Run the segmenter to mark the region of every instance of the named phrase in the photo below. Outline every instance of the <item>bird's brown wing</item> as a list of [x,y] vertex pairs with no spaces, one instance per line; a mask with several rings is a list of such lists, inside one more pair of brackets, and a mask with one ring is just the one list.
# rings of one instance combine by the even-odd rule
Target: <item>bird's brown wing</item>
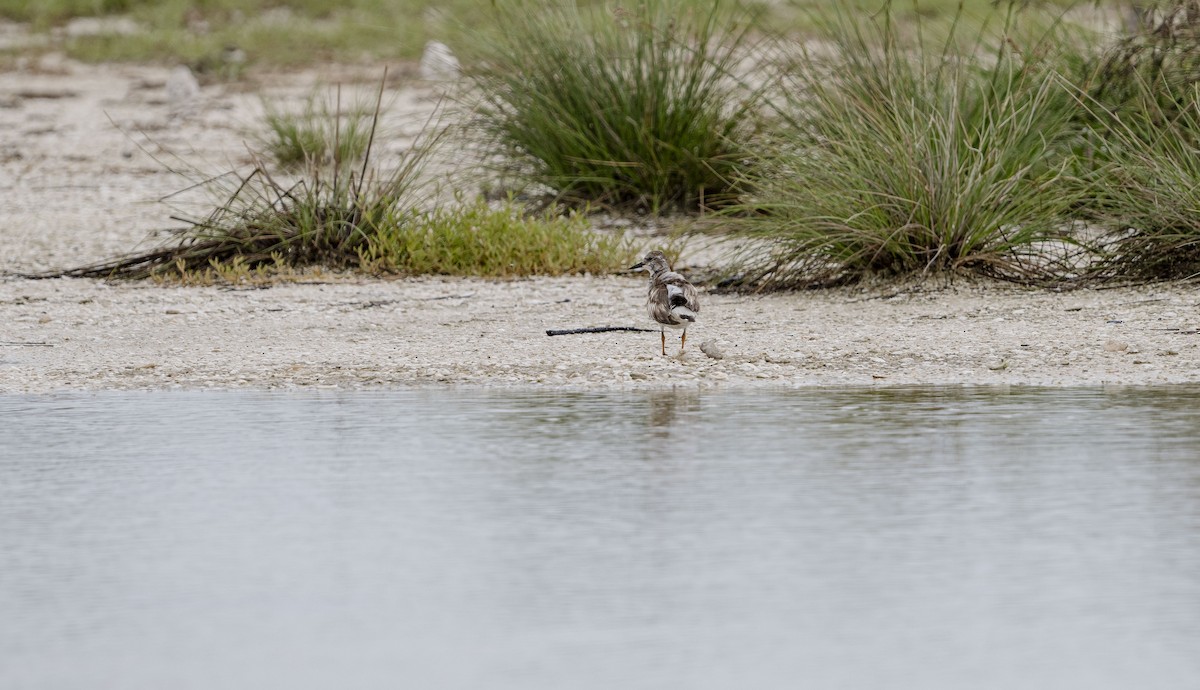
[[647,309],[652,319],[658,323],[667,324],[677,324],[681,321],[671,312],[671,307],[668,288],[666,284],[661,282],[656,282],[651,286],[647,301]]

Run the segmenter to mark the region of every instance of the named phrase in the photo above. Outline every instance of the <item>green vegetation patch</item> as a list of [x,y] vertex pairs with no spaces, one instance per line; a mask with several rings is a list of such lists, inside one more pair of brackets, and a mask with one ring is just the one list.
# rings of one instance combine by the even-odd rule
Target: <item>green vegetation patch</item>
[[[1114,282],[1200,278],[1200,85],[1192,87],[1186,99],[1174,98],[1161,110],[1151,106],[1141,115],[1120,117],[1113,110],[1102,110],[1096,118],[1105,124],[1097,134],[1103,143],[1102,162],[1092,174],[1093,201],[1088,210],[1093,223],[1104,231],[1100,241],[1104,259],[1089,268],[1088,277]],[[1145,82],[1146,91],[1138,100],[1155,104],[1163,92]],[[1103,107],[1093,102],[1094,110]]]
[[1108,281],[1137,281],[1194,278],[1200,276],[1200,5],[1196,0],[1165,0],[1145,15],[1131,33],[1085,61],[1077,79],[1080,105],[1077,118],[1085,145],[1080,147],[1080,166],[1091,183],[1088,201],[1079,214],[1092,226],[1101,260],[1089,266],[1083,277]]
[[[479,32],[492,30],[495,8],[513,6],[513,1],[481,0],[195,0],[0,0],[0,19],[29,23],[37,31],[46,31],[80,17],[129,17],[142,28],[138,33],[114,35],[77,35],[66,38],[62,47],[72,58],[95,62],[116,61],[185,63],[198,73],[209,73],[219,78],[238,78],[241,67],[222,63],[226,48],[236,47],[246,55],[248,65],[303,66],[325,62],[356,62],[366,59],[412,59],[418,57],[426,41],[436,39],[463,48],[472,47]],[[811,28],[811,12],[840,7],[850,12],[873,13],[879,9],[879,0],[792,0],[786,3],[757,0],[673,0],[676,7],[702,12],[719,5],[726,17],[751,8],[758,19],[754,30],[769,33],[792,32],[805,33]],[[895,14],[904,20],[952,15],[961,3],[969,14],[982,13],[994,0],[921,0],[902,4]],[[632,0],[614,4],[598,0],[576,0],[572,3],[555,2],[558,7],[570,5],[590,11],[617,6],[632,8],[640,4]],[[1071,0],[1054,0],[1059,4],[1070,4]]]
[[1070,174],[1074,100],[1050,61],[1027,58],[1043,51],[1044,45],[1017,48],[1008,30],[989,52],[957,50],[958,44],[986,45],[987,32],[959,42],[955,27],[930,47],[920,32],[911,37],[902,36],[886,12],[863,22],[841,15],[831,21],[819,49],[799,53],[788,75],[788,91],[774,148],[746,181],[750,194],[739,231],[770,242],[771,251],[748,258],[747,281],[777,287],[835,284],[877,274],[968,270],[1015,280],[1050,280],[1064,271],[1059,255],[1074,243],[1068,233],[1071,212],[1084,195],[1083,186]]
[[502,170],[528,188],[547,190],[555,199],[567,203],[657,212],[672,209],[693,209],[727,203],[758,119],[762,91],[743,84],[737,65],[749,46],[748,24],[732,24],[716,3],[703,10],[686,3],[652,0],[629,9],[580,10],[556,4],[520,4],[519,8],[495,11],[496,30],[481,35],[477,51],[468,57],[467,75],[477,95],[475,130],[483,135],[485,146],[504,162]]
[[363,268],[370,272],[388,272],[413,275],[426,274],[466,275],[504,278],[535,275],[602,274],[622,269],[632,262],[635,252],[633,245],[619,236],[594,232],[584,214],[563,215],[553,208],[531,216],[511,202],[494,207],[480,201],[418,214],[403,222],[390,224],[369,238],[361,258]]
[[283,3],[272,0],[9,0],[0,0],[0,17],[32,23],[34,30],[44,31],[78,17],[120,15],[133,21],[140,30],[130,33],[67,34],[61,46],[70,57],[86,61],[183,62],[198,72],[231,79],[238,76],[223,59],[230,48],[236,48],[244,57],[245,63],[278,66],[304,66],[327,61],[357,62],[366,59],[416,58],[427,40],[435,36],[444,40],[451,33],[452,15],[468,15],[462,8],[475,6],[475,0],[451,0],[439,4],[423,0],[311,0]]
[[307,165],[330,166],[335,164],[360,161],[366,156],[372,132],[373,117],[370,106],[360,103],[350,103],[343,113],[340,90],[333,101],[315,94],[310,97],[300,112],[289,111],[272,102],[264,101],[264,123],[268,134],[260,138],[261,147],[281,166],[286,168]]
[[266,118],[274,156],[285,168],[303,164],[299,173],[282,172],[260,156],[247,174],[228,173],[199,182],[218,202],[208,217],[193,219],[164,246],[56,274],[80,277],[177,279],[186,283],[259,282],[296,276],[313,267],[381,273],[467,275],[497,277],[607,272],[625,267],[633,257],[632,246],[617,235],[593,232],[583,215],[561,215],[555,208],[531,217],[511,201],[494,207],[481,200],[425,211],[423,168],[447,129],[426,125],[433,132],[410,148],[393,171],[382,172],[372,165],[370,154],[378,132],[383,86],[372,114],[354,108],[348,122],[338,109],[319,108],[311,99],[299,125],[294,119],[269,112]]

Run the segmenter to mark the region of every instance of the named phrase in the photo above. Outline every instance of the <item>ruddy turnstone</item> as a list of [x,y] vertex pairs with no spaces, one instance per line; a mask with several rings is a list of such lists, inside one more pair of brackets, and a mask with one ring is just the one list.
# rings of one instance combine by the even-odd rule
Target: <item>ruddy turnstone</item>
[[659,324],[662,343],[662,354],[666,355],[665,344],[665,327],[682,329],[680,354],[682,356],[686,342],[686,328],[695,322],[700,309],[696,289],[688,280],[678,273],[672,271],[663,253],[656,250],[648,253],[643,260],[630,268],[630,270],[647,270],[650,274],[647,308],[650,317]]

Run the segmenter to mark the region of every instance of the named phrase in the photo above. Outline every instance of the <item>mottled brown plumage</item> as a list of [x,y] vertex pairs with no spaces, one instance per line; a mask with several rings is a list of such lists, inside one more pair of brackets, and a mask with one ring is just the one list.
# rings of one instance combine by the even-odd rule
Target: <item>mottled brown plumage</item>
[[686,342],[686,328],[694,323],[700,310],[696,289],[680,274],[672,271],[663,253],[656,250],[647,254],[641,262],[633,266],[629,270],[647,270],[650,274],[649,288],[647,300],[647,312],[653,320],[660,324],[660,333],[662,344],[662,354],[665,355],[665,327],[682,329],[680,354],[682,355]]

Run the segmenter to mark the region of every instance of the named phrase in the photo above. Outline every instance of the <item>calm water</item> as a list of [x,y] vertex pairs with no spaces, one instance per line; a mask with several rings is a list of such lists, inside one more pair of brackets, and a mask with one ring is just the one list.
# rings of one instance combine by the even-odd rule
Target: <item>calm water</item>
[[548,395],[452,390],[338,394],[172,393],[0,398],[0,689],[642,689],[1192,689],[1200,687],[1200,388],[1099,390],[822,390],[780,394],[673,393]]

